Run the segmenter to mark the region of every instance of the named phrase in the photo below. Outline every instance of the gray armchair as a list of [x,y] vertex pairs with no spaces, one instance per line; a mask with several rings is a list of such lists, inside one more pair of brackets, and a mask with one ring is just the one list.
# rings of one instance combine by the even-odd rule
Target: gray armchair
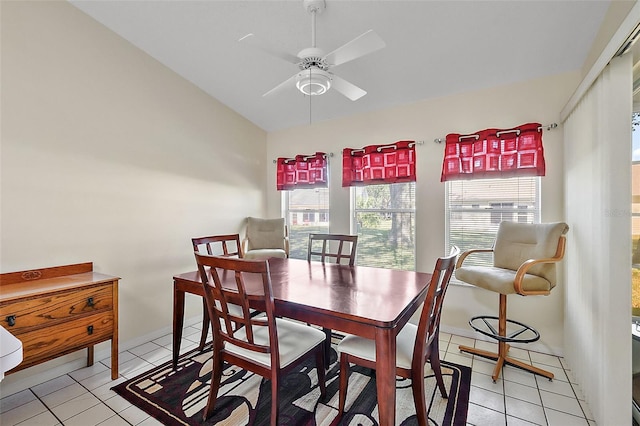
[[245,236],[242,243],[244,256],[245,259],[262,259],[270,257],[286,258],[289,254],[289,244],[287,228],[283,218],[267,219],[248,217]]

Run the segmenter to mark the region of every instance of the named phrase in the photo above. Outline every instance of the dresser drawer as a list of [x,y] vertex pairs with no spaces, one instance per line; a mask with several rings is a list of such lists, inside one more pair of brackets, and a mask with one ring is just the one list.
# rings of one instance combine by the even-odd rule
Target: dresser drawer
[[0,306],[0,324],[13,333],[32,327],[49,324],[61,320],[68,320],[85,315],[113,309],[113,283],[108,283],[104,285],[73,290],[14,302]]
[[14,334],[23,342],[23,352],[24,360],[21,368],[37,363],[41,360],[65,354],[111,338],[114,331],[114,319],[113,312],[105,312],[65,322],[44,329],[40,329]]

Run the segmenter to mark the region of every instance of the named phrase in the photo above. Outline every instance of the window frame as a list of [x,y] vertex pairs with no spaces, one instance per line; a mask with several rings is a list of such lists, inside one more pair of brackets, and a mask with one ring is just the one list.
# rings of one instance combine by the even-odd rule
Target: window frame
[[[533,208],[526,213],[533,213],[533,222],[529,222],[522,220],[525,218],[522,207],[525,203],[511,202],[506,202],[502,199],[493,197],[482,200],[483,204],[473,204],[472,207],[464,207],[464,203],[458,208],[450,204],[451,199],[450,195],[453,185],[458,185],[462,182],[471,184],[488,180],[489,179],[466,180],[462,181],[456,180],[445,182],[445,192],[444,196],[445,212],[445,252],[449,252],[452,245],[457,243],[452,240],[452,223],[453,221],[452,216],[457,215],[459,221],[465,220],[465,214],[476,214],[486,211],[488,223],[497,229],[497,223],[493,220],[498,214],[502,220],[505,214],[512,214],[512,220],[519,222],[532,223],[540,223],[542,210],[541,199],[541,176],[524,176],[520,177],[506,178],[510,180],[533,180],[534,191],[533,204]],[[469,284],[463,282],[456,279],[452,275],[451,283],[468,286]],[[482,260],[478,260],[478,264],[486,264],[491,257],[485,256]],[[491,246],[486,247],[460,247],[461,251],[463,252],[472,248],[491,248]],[[495,242],[495,231],[488,231],[483,234],[490,235]],[[502,208],[504,205],[512,204],[507,208]],[[492,208],[482,208],[483,205],[492,207]],[[500,205],[501,208],[495,209],[493,207]],[[492,179],[496,181],[501,179]]]
[[[417,188],[415,180],[410,182],[382,183],[377,185],[413,185],[412,194],[413,192],[413,209],[402,208],[394,209],[372,208],[357,209],[357,203],[356,194],[358,190],[373,185],[355,186],[350,187],[350,201],[351,227],[352,233],[361,236],[357,218],[357,213],[378,213],[382,214],[389,213],[412,213],[412,234],[413,246],[412,250],[413,262],[412,269],[403,269],[408,270],[415,271],[417,267],[417,258],[416,254],[417,240],[416,226],[417,212]],[[360,257],[358,254],[357,262]]]

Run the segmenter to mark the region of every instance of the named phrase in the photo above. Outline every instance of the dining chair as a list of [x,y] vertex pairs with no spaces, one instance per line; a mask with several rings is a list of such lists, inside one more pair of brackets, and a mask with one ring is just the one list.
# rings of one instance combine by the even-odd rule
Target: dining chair
[[[320,262],[324,263],[329,259],[338,264],[342,264],[343,259],[347,261],[349,266],[354,266],[356,258],[356,252],[358,236],[354,235],[319,233],[310,233],[308,240],[307,261],[310,262],[318,257]],[[323,331],[326,337],[325,348],[325,363],[330,364],[331,344],[331,329],[323,327]]]
[[251,217],[247,218],[245,235],[243,242],[243,250],[244,258],[249,259],[264,259],[270,257],[288,258],[289,254],[289,242],[287,226],[285,224],[284,218],[267,219]]
[[[569,226],[563,222],[533,224],[504,221],[499,224],[493,248],[480,248],[468,250],[461,254],[456,266],[455,275],[458,280],[499,294],[499,312],[497,317],[485,315],[472,317],[469,323],[473,329],[497,341],[498,345],[497,353],[461,345],[459,351],[495,360],[496,364],[492,376],[493,382],[497,380],[504,364],[509,364],[553,380],[553,373],[508,356],[510,343],[530,343],[538,340],[540,336],[537,330],[527,324],[507,318],[507,295],[516,294],[523,296],[549,295],[556,284],[556,271],[555,264],[564,258],[566,235]],[[479,253],[490,253],[494,261],[489,265],[473,264],[472,259]]]
[[[304,324],[281,318],[275,317],[274,304],[269,266],[267,260],[251,260],[207,255],[195,253],[196,260],[204,288],[205,298],[214,333],[213,344],[213,369],[209,394],[203,417],[205,421],[213,414],[221,381],[224,362],[232,364],[262,376],[271,381],[271,414],[270,425],[275,426],[278,422],[278,400],[279,389],[283,376],[310,356],[315,356],[317,373],[321,396],[325,396],[325,367],[323,355],[324,332]],[[252,303],[258,303],[265,314],[255,317],[250,315]],[[233,303],[241,308],[237,314],[228,308]]]
[[[207,254],[214,255],[243,257],[239,234],[230,234],[226,235],[218,235],[192,238],[192,244],[194,252],[200,252],[205,249]],[[204,349],[209,330],[210,321],[205,300],[203,297],[203,317],[200,342],[198,348],[201,352]]]
[[[439,354],[438,337],[441,312],[446,291],[456,263],[456,259],[460,251],[457,247],[453,246],[448,256],[438,258],[435,265],[429,285],[427,295],[424,301],[418,324],[408,323],[403,327],[396,337],[396,375],[406,378],[411,379],[412,389],[418,424],[424,426],[428,425],[424,379],[424,366],[428,360],[435,376],[437,385],[443,398],[447,398],[447,393],[442,375]],[[352,335],[348,335],[339,343],[337,349],[340,356],[339,401],[339,415],[343,414],[346,400],[349,372],[349,364],[352,363],[372,369],[376,368],[376,352],[374,340]]]
[[320,261],[324,263],[327,259],[332,260],[336,263],[341,264],[343,260],[347,260],[350,266],[354,266],[356,257],[356,251],[358,236],[354,235],[315,233],[309,234],[308,245],[307,260],[310,261],[318,257]]

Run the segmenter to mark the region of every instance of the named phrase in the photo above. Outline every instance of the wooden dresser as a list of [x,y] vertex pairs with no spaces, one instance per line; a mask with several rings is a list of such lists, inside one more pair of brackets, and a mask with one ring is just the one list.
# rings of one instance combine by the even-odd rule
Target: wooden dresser
[[0,324],[23,343],[23,362],[6,374],[8,374],[87,347],[87,365],[93,365],[94,345],[111,339],[111,376],[114,381],[118,376],[118,277],[93,272],[93,264],[90,262],[77,264],[9,273],[0,274]]

